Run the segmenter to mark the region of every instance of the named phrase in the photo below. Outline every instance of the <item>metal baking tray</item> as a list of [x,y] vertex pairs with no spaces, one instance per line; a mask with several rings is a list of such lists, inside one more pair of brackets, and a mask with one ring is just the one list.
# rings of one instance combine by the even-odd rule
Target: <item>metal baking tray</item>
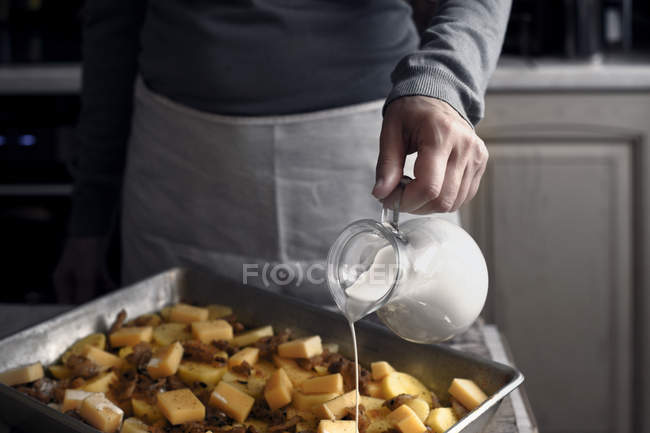
[[[163,307],[181,300],[203,304],[220,303],[232,306],[241,321],[252,326],[271,324],[277,329],[292,328],[298,335],[319,334],[325,342],[338,342],[342,355],[352,357],[351,337],[348,325],[342,315],[291,298],[223,279],[201,272],[184,269],[173,269],[149,279],[105,296],[0,341],[0,371],[22,365],[39,361],[46,365],[55,362],[68,346],[89,333],[108,330],[118,311],[124,308],[130,317],[159,310]],[[447,432],[479,433],[484,429],[500,405],[503,398],[523,382],[523,374],[511,367],[438,345],[419,345],[402,340],[381,325],[363,321],[356,326],[360,360],[362,364],[375,360],[386,360],[399,370],[411,373],[432,389],[444,402],[448,397],[447,388],[454,376],[473,379],[491,397]],[[92,427],[26,396],[10,387],[0,385],[0,420],[11,426],[18,426],[22,431],[75,432],[97,432]]]

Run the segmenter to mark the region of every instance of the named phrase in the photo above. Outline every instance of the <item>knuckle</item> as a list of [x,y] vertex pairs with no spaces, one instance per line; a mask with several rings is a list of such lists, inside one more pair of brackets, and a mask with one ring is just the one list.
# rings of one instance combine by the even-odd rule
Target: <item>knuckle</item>
[[455,199],[452,197],[444,196],[446,197],[441,197],[438,201],[438,207],[441,211],[446,212],[447,212],[451,211],[455,203]]
[[424,192],[424,197],[428,200],[434,200],[438,198],[440,194],[441,190],[441,186],[437,184],[428,184],[424,189],[423,194]]

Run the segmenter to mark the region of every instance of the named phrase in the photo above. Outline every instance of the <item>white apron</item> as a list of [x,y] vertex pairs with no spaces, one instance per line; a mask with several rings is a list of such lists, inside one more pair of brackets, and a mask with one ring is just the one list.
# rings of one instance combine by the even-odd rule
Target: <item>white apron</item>
[[381,204],[369,194],[374,184],[383,100],[306,114],[256,117],[223,116],[197,111],[155,94],[139,80],[135,89],[134,110],[123,190],[122,217],[123,283],[128,284],[175,266],[197,267],[249,284],[302,297],[317,303],[331,303],[324,279],[324,265],[329,247],[341,230],[352,221],[364,218],[379,218]]

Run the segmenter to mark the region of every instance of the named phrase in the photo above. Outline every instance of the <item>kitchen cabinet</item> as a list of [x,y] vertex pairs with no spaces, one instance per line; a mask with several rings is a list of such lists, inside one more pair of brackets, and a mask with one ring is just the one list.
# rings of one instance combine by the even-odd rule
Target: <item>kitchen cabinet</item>
[[510,342],[516,362],[526,376],[526,385],[541,431],[552,433],[571,432],[650,432],[650,422],[650,306],[649,269],[648,265],[650,190],[650,89],[520,89],[494,88],[488,93],[486,115],[478,130],[490,150],[490,161],[479,194],[463,211],[464,222],[483,250],[490,270],[490,292],[484,314],[487,319],[497,324]]

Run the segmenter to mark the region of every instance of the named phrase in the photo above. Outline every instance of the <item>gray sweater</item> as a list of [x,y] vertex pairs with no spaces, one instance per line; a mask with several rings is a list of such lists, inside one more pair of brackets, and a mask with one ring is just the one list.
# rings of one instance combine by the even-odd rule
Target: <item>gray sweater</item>
[[420,38],[411,19],[411,7],[403,0],[149,0],[88,0],[84,12],[84,25],[82,110],[78,130],[82,145],[76,163],[76,184],[69,233],[75,236],[98,236],[108,233],[118,207],[132,108],[132,94],[135,77],[138,73],[152,90],[187,106],[212,113],[246,116],[296,113],[336,107],[386,98],[386,103],[403,96],[424,95],[445,100],[471,123],[476,124],[483,115],[484,92],[499,55],[512,0],[439,0],[436,13]]

